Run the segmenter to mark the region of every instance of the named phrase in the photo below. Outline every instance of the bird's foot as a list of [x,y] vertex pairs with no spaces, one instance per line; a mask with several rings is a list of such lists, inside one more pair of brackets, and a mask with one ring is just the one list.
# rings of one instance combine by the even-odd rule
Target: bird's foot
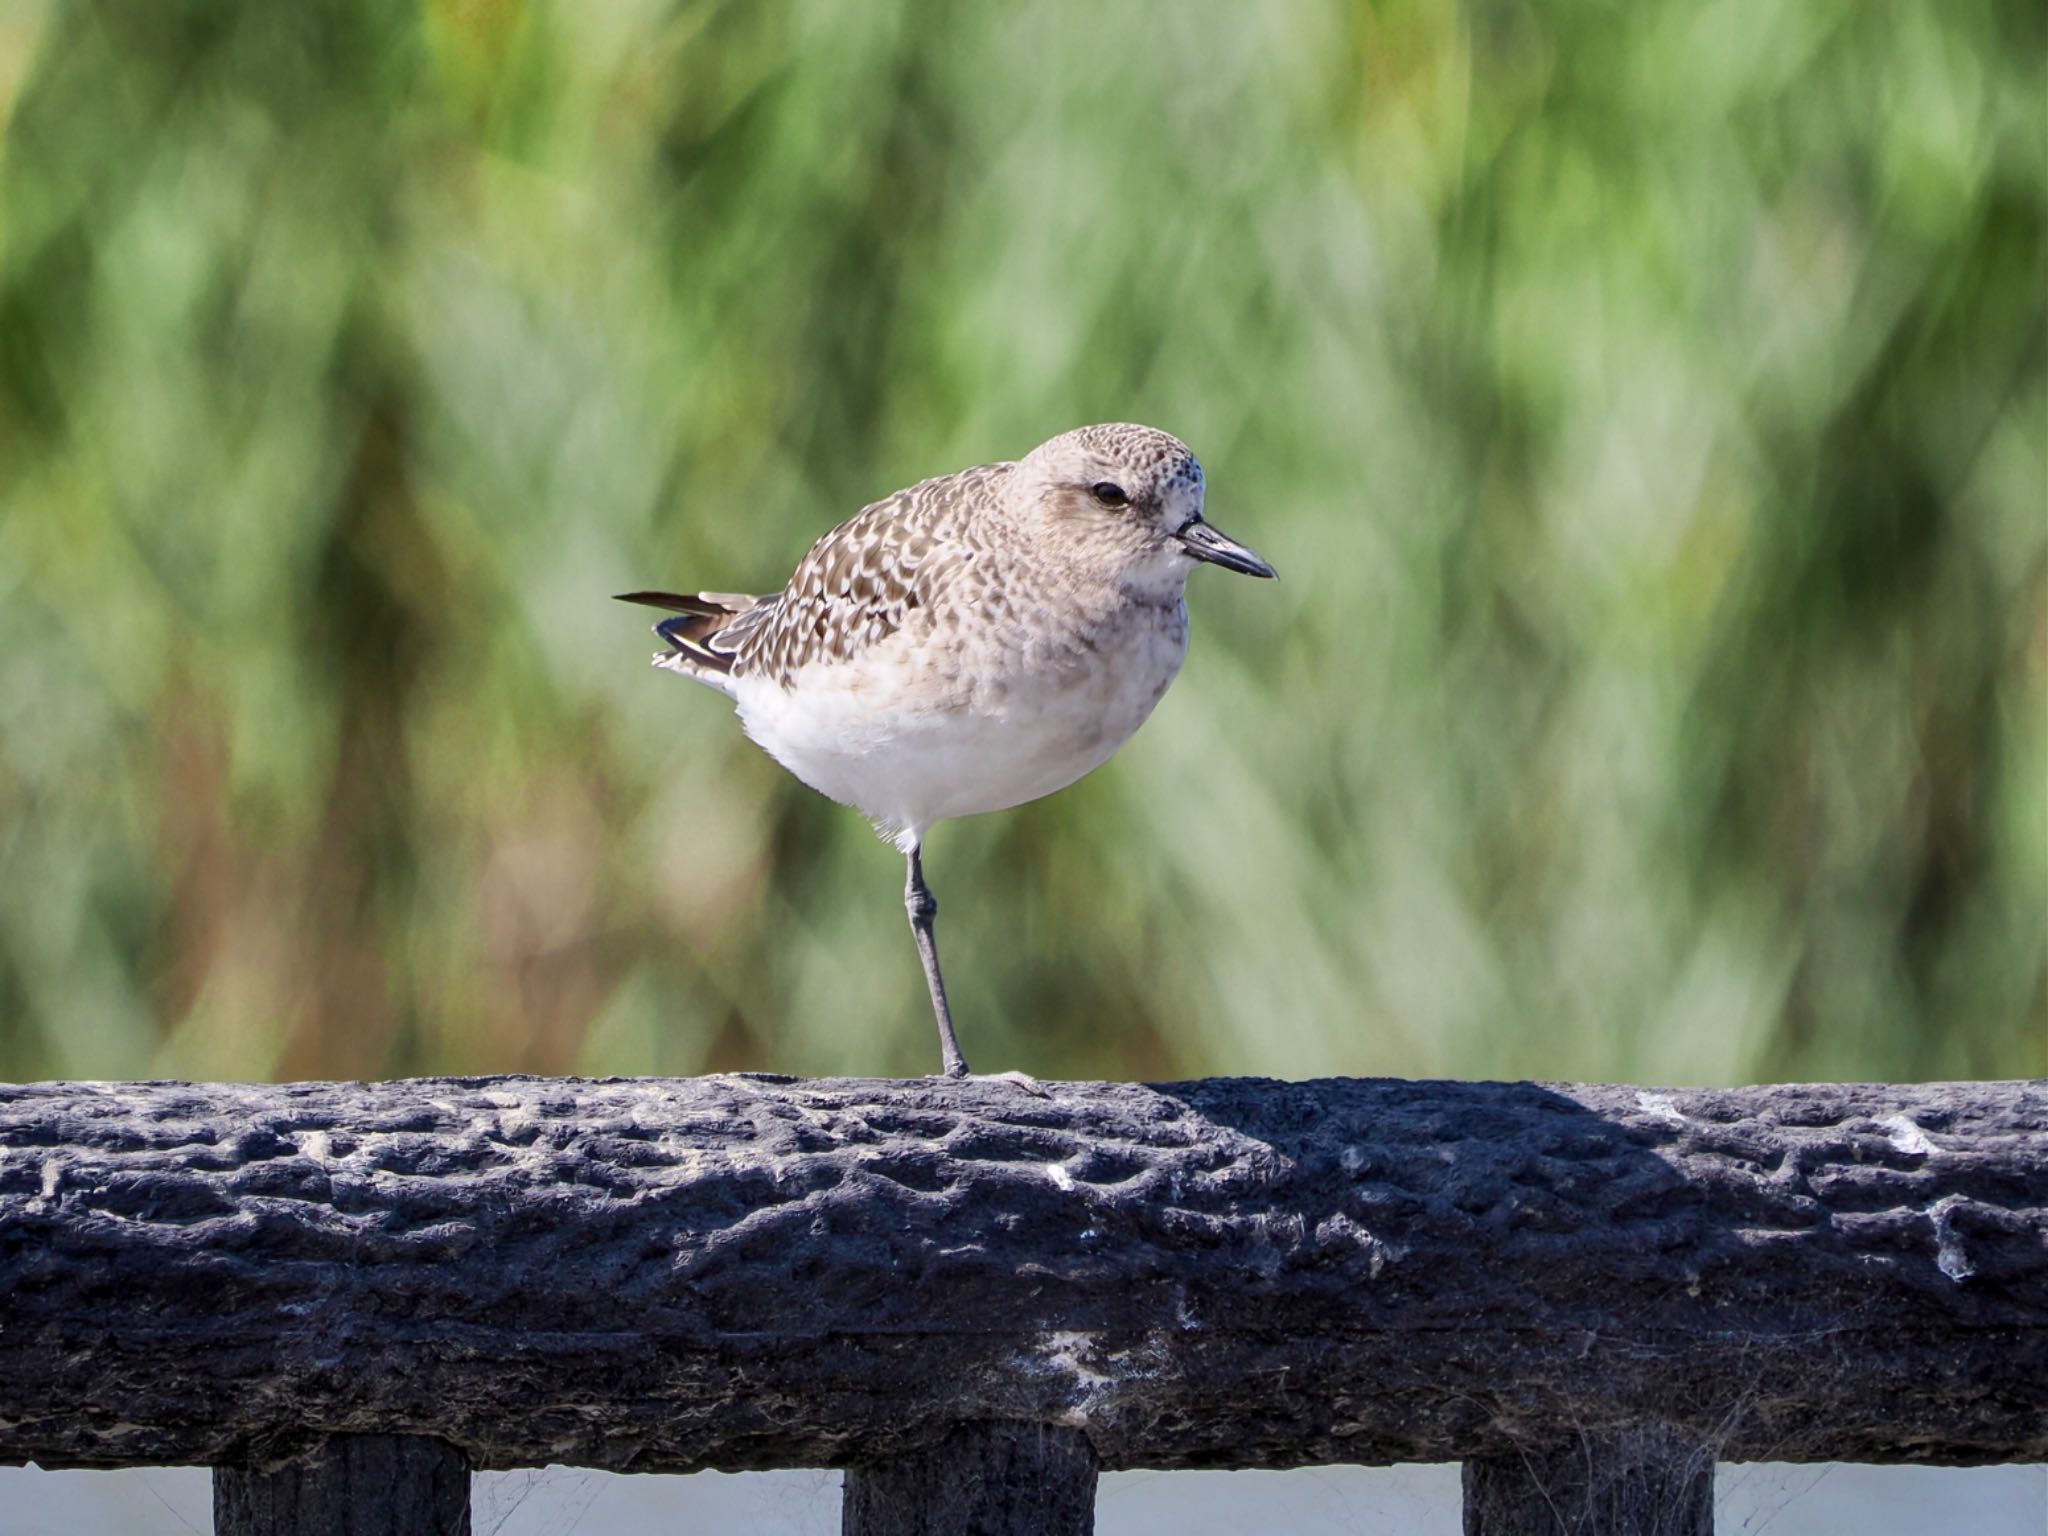
[[1013,1070],[1001,1073],[981,1075],[983,1081],[1001,1081],[1009,1083],[1035,1096],[1042,1098],[1051,1098],[1051,1093],[1037,1079],[1021,1071]]

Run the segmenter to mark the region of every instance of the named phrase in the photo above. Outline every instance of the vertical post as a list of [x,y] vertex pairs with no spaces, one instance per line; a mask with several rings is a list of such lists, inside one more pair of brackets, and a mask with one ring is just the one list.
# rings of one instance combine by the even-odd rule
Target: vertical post
[[1079,1430],[1031,1422],[991,1421],[960,1426],[936,1445],[884,1463],[848,1470],[845,1481],[842,1536],[1092,1536],[1098,1464],[1090,1442]]
[[1689,1437],[1658,1427],[1619,1427],[1586,1432],[1573,1444],[1560,1448],[1519,1452],[1463,1463],[1464,1536],[1713,1536],[1713,1452]]
[[453,1446],[426,1436],[340,1435],[329,1438],[309,1454],[266,1472],[219,1466],[213,1473],[215,1536],[470,1536],[470,1472],[465,1456]]

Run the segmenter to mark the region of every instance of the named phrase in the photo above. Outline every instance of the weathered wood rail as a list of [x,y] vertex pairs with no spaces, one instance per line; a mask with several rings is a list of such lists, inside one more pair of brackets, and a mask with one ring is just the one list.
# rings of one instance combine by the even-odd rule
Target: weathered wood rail
[[1780,1086],[1724,1091],[1521,1084],[1219,1080],[1163,1085],[809,1081],[730,1076],[691,1080],[425,1080],[363,1085],[44,1084],[0,1088],[0,1460],[53,1466],[212,1465],[222,1534],[467,1530],[468,1470],[563,1463],[624,1471],[843,1466],[850,1533],[1088,1531],[1097,1469],[1464,1461],[1468,1532],[1708,1532],[1715,1460],[1837,1460],[1963,1464],[2048,1458],[2048,1084]]

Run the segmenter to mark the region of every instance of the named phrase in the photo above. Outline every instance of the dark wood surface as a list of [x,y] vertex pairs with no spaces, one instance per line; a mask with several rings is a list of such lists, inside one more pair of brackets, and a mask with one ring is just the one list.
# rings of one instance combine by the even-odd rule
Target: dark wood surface
[[1077,1429],[1004,1420],[956,1427],[941,1441],[886,1462],[849,1468],[844,1483],[842,1536],[1093,1536],[1098,1465],[1086,1435]]
[[1462,1471],[1464,1536],[1714,1536],[1714,1449],[1669,1431],[1611,1428],[1586,1432],[1565,1445],[1465,1462]]
[[1719,1458],[1969,1463],[2048,1459],[2048,1094],[2040,1084],[1771,1087],[1721,1091],[1349,1080],[1122,1085],[773,1080],[728,1076],[688,1080],[421,1080],[369,1085],[46,1084],[0,1088],[0,1461],[272,1467],[338,1433],[435,1435],[482,1468],[564,1463],[621,1470],[883,1465],[935,1444],[964,1422],[1018,1420],[1082,1430],[1104,1468],[1463,1460],[1564,1453],[1615,1426],[1664,1431]]
[[460,1452],[443,1442],[423,1437],[380,1435],[340,1435],[301,1456],[267,1471],[220,1468],[214,1473],[214,1536],[471,1536],[470,1471]]

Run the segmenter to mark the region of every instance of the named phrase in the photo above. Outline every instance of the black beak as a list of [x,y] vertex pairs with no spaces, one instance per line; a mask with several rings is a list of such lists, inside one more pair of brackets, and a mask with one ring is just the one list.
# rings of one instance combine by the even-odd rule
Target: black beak
[[1228,570],[1266,579],[1276,578],[1277,573],[1272,566],[1250,549],[1225,535],[1198,517],[1181,529],[1177,536],[1186,552],[1193,558]]

